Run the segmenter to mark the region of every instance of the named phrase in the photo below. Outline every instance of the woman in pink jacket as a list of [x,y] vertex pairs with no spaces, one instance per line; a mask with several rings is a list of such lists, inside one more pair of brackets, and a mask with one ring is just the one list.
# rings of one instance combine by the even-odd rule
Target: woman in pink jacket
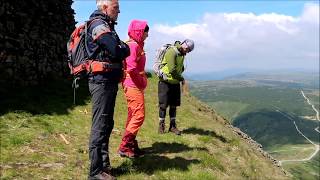
[[143,151],[140,150],[136,138],[138,131],[144,122],[145,116],[144,90],[147,85],[147,78],[144,70],[146,61],[146,58],[144,49],[144,41],[148,36],[149,28],[146,21],[134,20],[129,24],[128,34],[130,39],[127,43],[130,48],[130,56],[126,58],[125,63],[125,78],[122,84],[127,101],[128,109],[128,115],[124,134],[118,151],[120,156],[132,158],[137,157],[143,155]]

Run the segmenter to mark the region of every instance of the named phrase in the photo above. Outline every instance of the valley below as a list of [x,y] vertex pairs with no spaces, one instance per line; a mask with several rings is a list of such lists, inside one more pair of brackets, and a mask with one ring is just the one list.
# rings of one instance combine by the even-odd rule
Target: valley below
[[234,125],[249,135],[256,141],[262,145],[264,150],[268,152],[272,157],[278,160],[279,164],[292,175],[293,179],[319,179],[320,166],[319,153],[319,140],[320,136],[319,129],[319,75],[315,74],[311,74],[287,73],[276,74],[274,73],[265,74],[248,73],[226,78],[222,80],[191,81],[191,93],[198,98],[212,107]]

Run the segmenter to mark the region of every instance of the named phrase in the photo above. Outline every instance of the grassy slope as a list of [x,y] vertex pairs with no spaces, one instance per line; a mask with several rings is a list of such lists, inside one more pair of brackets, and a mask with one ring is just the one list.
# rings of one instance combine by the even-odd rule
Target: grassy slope
[[232,101],[218,101],[216,102],[208,102],[207,104],[212,107],[218,112],[224,116],[222,117],[224,117],[232,123],[232,119],[233,121],[241,112],[241,111],[246,109],[249,105],[244,103]]
[[[142,158],[132,160],[121,158],[117,155],[116,151],[121,139],[121,134],[126,118],[126,105],[122,90],[119,89],[115,114],[115,127],[111,137],[110,147],[111,163],[114,168],[114,172],[119,179],[248,179],[288,179],[280,169],[272,165],[271,161],[267,160],[225,126],[226,121],[194,98],[189,96],[184,96],[182,100],[182,107],[178,109],[177,121],[179,126],[183,131],[183,136],[178,136],[168,133],[161,135],[157,134],[158,121],[157,114],[157,79],[151,78],[146,93],[146,119],[140,131],[138,138],[141,147],[150,153]],[[75,107],[71,106],[72,95],[68,84],[62,84],[59,93],[50,87],[40,92],[36,91],[29,95],[18,98],[2,97],[0,117],[1,137],[1,179],[86,179],[88,170],[88,155],[87,148],[90,125],[91,104],[85,87],[80,88],[79,105]],[[71,144],[66,144],[62,139],[60,134],[64,135]],[[31,100],[37,96],[37,103]]]

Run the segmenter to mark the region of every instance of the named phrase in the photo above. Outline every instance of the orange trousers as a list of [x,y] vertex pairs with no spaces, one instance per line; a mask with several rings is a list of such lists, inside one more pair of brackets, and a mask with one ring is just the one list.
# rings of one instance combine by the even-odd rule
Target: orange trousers
[[127,101],[128,111],[128,115],[125,129],[131,133],[136,136],[138,132],[144,121],[145,117],[145,108],[144,95],[144,91],[137,88],[125,87],[124,90]]

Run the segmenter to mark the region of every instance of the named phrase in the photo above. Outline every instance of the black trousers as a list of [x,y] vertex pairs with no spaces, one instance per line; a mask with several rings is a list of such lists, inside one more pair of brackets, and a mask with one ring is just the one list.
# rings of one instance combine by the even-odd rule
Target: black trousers
[[158,91],[159,107],[163,109],[165,109],[169,106],[180,106],[181,102],[181,97],[180,84],[171,84],[167,82],[161,81],[159,81],[158,86]]
[[176,106],[180,106],[181,102],[181,97],[180,84],[171,84],[164,81],[159,81],[158,85],[158,89],[159,109],[159,118],[164,119],[165,119],[166,114],[166,110],[168,106],[170,106],[169,111],[169,115],[171,120],[176,117]]
[[111,168],[110,163],[108,151],[109,139],[111,133],[114,125],[113,117],[114,113],[115,102],[118,89],[118,82],[103,82],[95,83],[89,81],[89,90],[91,94],[92,98],[92,124],[89,145],[89,158],[91,162],[89,176],[93,176],[104,170],[102,169]]

